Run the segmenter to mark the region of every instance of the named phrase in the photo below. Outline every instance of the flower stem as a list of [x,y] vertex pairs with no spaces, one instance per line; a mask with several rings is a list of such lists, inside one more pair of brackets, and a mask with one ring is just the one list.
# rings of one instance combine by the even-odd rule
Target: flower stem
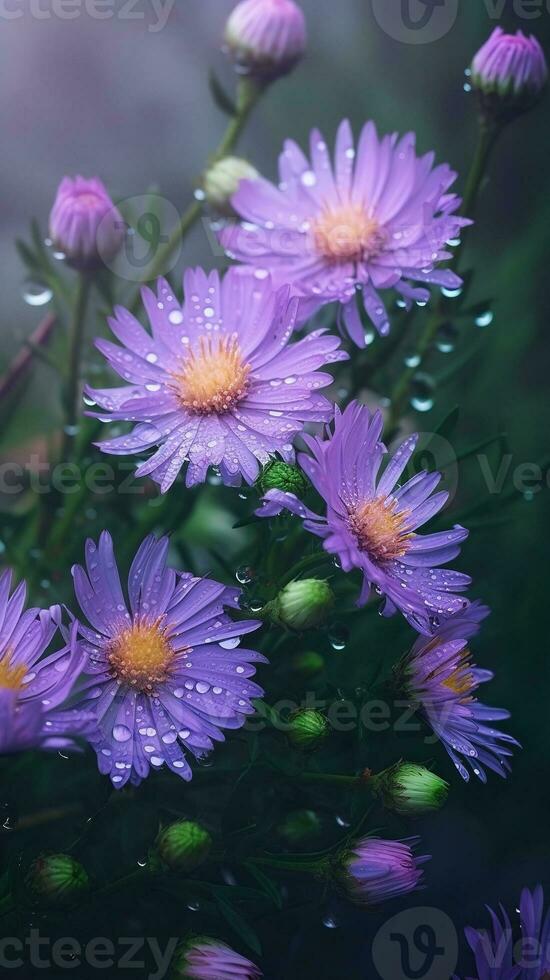
[[[261,86],[257,85],[250,79],[241,79],[239,84],[236,113],[231,119],[219,145],[209,159],[208,167],[230,153],[235,146],[263,90]],[[150,281],[155,279],[165,271],[172,256],[176,249],[185,238],[202,213],[202,201],[196,199],[187,208],[165,245],[160,249],[145,276],[144,281]],[[140,297],[139,292],[130,307],[133,314],[139,309]]]
[[251,858],[249,863],[270,867],[277,870],[301,873],[308,873],[317,874],[322,873],[325,866],[325,861],[317,859],[313,860],[291,860],[274,857],[255,857]]
[[331,556],[326,553],[319,552],[314,554],[307,556],[294,565],[286,575],[281,579],[279,587],[282,588],[287,584],[295,579],[298,575],[333,561]]
[[79,414],[80,386],[80,371],[86,315],[92,280],[86,272],[80,272],[78,282],[70,336],[69,369],[66,399],[66,420],[61,455],[61,459],[65,460],[72,454],[71,450],[74,443],[74,431]]
[[[390,417],[388,424],[388,430],[391,435],[395,431],[404,409],[409,395],[412,379],[423,364],[440,327],[446,318],[444,297],[441,295],[434,309],[418,339],[416,347],[416,354],[420,359],[415,367],[407,367],[397,382],[392,393]],[[461,210],[462,215],[471,217],[474,213],[491,154],[500,133],[500,127],[481,122],[477,146],[467,179]],[[454,254],[450,267],[458,267],[464,246],[464,230],[461,241]]]
[[297,778],[308,782],[316,782],[356,788],[362,784],[362,780],[360,776],[348,776],[336,774],[305,772],[300,774]]

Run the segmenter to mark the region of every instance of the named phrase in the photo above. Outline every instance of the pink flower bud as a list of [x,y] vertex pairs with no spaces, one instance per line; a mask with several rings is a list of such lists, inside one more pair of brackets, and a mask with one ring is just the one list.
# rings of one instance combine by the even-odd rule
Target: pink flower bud
[[227,22],[225,32],[225,43],[232,59],[238,68],[245,73],[268,81],[284,75],[291,71],[304,54],[307,38],[304,14],[293,0],[241,0],[233,10]]
[[89,269],[111,261],[121,249],[125,234],[125,222],[109,196],[102,182],[97,178],[88,179],[78,176],[74,178],[66,177],[61,181],[50,216],[49,231],[54,246],[65,254],[70,264],[81,269]]

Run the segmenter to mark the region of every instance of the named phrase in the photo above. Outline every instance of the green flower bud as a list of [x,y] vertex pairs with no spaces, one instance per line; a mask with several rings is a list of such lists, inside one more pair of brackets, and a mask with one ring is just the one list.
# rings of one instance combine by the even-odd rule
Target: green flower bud
[[328,723],[324,715],[315,710],[309,709],[302,709],[295,712],[291,717],[288,723],[287,734],[290,741],[294,747],[304,750],[313,749],[325,738],[328,732]]
[[448,783],[436,774],[422,766],[409,763],[401,762],[376,776],[372,780],[374,792],[382,799],[385,806],[395,812],[410,815],[418,815],[440,809],[446,801],[448,793]]
[[313,651],[300,651],[291,658],[291,666],[294,672],[305,678],[310,678],[321,672],[325,666],[325,661],[322,655]]
[[321,831],[322,825],[318,814],[311,810],[304,809],[294,811],[288,814],[282,823],[278,826],[278,835],[283,838],[288,845],[299,847],[312,838],[317,837]]
[[265,466],[256,483],[262,495],[273,489],[289,492],[300,498],[306,493],[310,482],[298,467],[278,460],[274,460]]
[[296,631],[301,631],[319,627],[324,623],[334,603],[334,595],[329,585],[325,580],[310,579],[292,581],[287,585],[283,589],[275,599],[265,607],[265,611],[275,623]]
[[155,847],[155,852],[163,864],[171,870],[181,872],[191,872],[206,860],[212,847],[212,839],[209,833],[201,826],[193,822],[185,820],[180,820],[163,829],[158,836]]
[[40,904],[62,907],[70,906],[86,893],[89,887],[89,880],[88,875],[84,868],[70,856],[65,854],[40,855],[31,865],[26,875],[26,884],[34,899]]
[[208,203],[218,211],[227,216],[234,216],[235,212],[231,204],[231,199],[238,189],[241,181],[245,179],[255,180],[259,177],[259,173],[249,162],[244,159],[233,156],[228,156],[216,162],[205,173],[203,187]]

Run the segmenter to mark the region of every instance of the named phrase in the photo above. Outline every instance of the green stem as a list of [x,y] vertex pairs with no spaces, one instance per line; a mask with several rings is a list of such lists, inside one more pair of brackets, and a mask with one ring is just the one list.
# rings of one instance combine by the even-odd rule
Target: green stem
[[[232,117],[218,147],[209,159],[207,166],[210,166],[231,152],[239,139],[262,92],[263,88],[249,79],[242,79],[239,85],[236,114]],[[153,280],[166,271],[169,262],[176,249],[181,243],[199,218],[202,212],[202,202],[196,199],[189,206],[163,248],[159,249],[155,258],[147,272],[144,281],[149,281]],[[139,308],[141,295],[137,294],[130,308],[135,313]]]
[[317,859],[315,860],[287,860],[274,857],[255,857],[249,860],[249,863],[266,866],[277,870],[301,873],[307,873],[318,874],[323,872],[325,865],[325,861]]
[[[486,123],[481,123],[476,150],[468,176],[461,209],[462,215],[471,216],[475,211],[479,195],[492,151],[497,141],[501,131],[498,125]],[[460,254],[461,245],[455,254]]]
[[343,775],[307,772],[299,775],[296,779],[311,782],[327,783],[335,785],[344,786],[356,788],[363,784],[360,776],[347,776]]
[[80,389],[80,372],[86,315],[92,280],[87,273],[81,271],[77,287],[76,297],[70,336],[69,369],[66,398],[66,420],[61,455],[61,460],[66,460],[72,453],[72,447],[74,443],[74,431],[79,414]]
[[130,873],[90,893],[90,899],[96,900],[99,896],[102,898],[116,892],[120,889],[130,886],[134,887],[146,880],[151,880],[152,875],[148,869],[144,868]]
[[280,582],[280,588],[282,588],[287,584],[295,579],[299,575],[318,567],[328,563],[332,563],[332,559],[327,553],[320,552],[307,556],[293,566],[287,574],[283,576]]

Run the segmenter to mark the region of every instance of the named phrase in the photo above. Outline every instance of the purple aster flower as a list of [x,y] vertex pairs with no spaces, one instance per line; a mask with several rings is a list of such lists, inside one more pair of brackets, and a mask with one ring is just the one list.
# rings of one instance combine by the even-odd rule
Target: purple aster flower
[[342,326],[357,345],[365,346],[365,333],[356,301],[360,292],[367,316],[383,336],[390,328],[387,311],[378,290],[394,287],[409,305],[413,301],[424,303],[431,297],[426,284],[458,289],[462,282],[450,269],[437,269],[438,265],[451,257],[447,247],[470,221],[455,214],[462,200],[448,190],[457,177],[447,164],[434,167],[434,154],[417,157],[414,134],[386,136],[380,139],[372,121],[364,126],[356,153],[350,123],[344,120],[338,129],[334,168],[325,141],[317,130],[311,135],[311,162],[293,141],[288,141],[280,158],[280,183],[278,188],[263,178],[242,182],[232,200],[233,207],[246,222],[229,226],[221,231],[221,241],[232,257],[270,271],[275,284],[290,283],[295,294],[302,297],[301,319],[328,302],[336,301],[341,304]]
[[493,679],[493,672],[478,668],[472,661],[468,640],[479,632],[479,625],[489,613],[489,608],[475,601],[465,610],[449,618],[429,640],[420,637],[396,669],[397,683],[441,741],[463,779],[468,781],[471,775],[461,759],[464,758],[476,776],[484,783],[487,779],[484,766],[505,777],[510,770],[508,759],[512,754],[510,746],[520,745],[514,738],[492,727],[493,723],[510,717],[508,710],[488,707],[477,700],[476,692],[480,684]]
[[422,864],[429,860],[429,856],[415,857],[413,851],[420,838],[413,838],[403,841],[388,840],[371,837],[365,837],[355,842],[350,852],[345,855],[339,875],[339,881],[349,898],[358,904],[374,907],[388,900],[406,895],[418,888],[423,877]]
[[61,181],[50,216],[49,231],[54,246],[62,252],[73,265],[80,268],[93,268],[102,262],[109,262],[116,256],[123,244],[126,226],[118,210],[113,203],[103,183],[97,178],[88,179],[78,176],[74,178],[66,177]]
[[307,32],[304,14],[294,0],[241,0],[232,11],[226,24],[224,40],[227,50],[239,70],[265,81],[269,81],[282,76],[291,71],[304,54],[307,42]]
[[250,698],[261,697],[264,691],[248,678],[255,674],[254,662],[266,663],[265,658],[252,650],[237,649],[241,637],[262,625],[256,621],[233,621],[225,611],[226,606],[237,610],[240,592],[212,580],[197,578],[166,567],[169,538],[146,537],[136,554],[128,577],[128,601],[123,593],[110,535],[103,531],[97,547],[91,539],[86,542],[86,569],[76,565],[73,570],[76,597],[90,625],[79,627],[88,660],[81,707],[95,712],[100,734],[90,740],[97,753],[100,772],[109,775],[115,787],[120,788],[129,780],[136,785],[149,774],[150,768],[159,769],[165,765],[188,781],[193,776],[183,749],[200,759],[212,750],[214,741],[223,741],[222,729],[239,729],[254,711]]
[[241,269],[231,269],[221,281],[218,273],[197,269],[184,275],[185,299],[183,306],[176,300],[168,283],[159,279],[157,296],[146,288],[142,297],[152,325],[152,338],[126,310],[118,307],[109,325],[124,347],[98,339],[97,346],[127,385],[120,388],[86,392],[104,411],[96,415],[104,421],[127,420],[138,423],[131,434],[100,443],[102,451],[115,454],[140,453],[158,445],[157,451],[137,468],[137,476],[150,475],[165,492],[172,484],[187,461],[186,485],[190,486],[204,481],[209,466],[217,467],[225,484],[238,486],[243,478],[253,484],[261,468],[277,451],[287,462],[294,460],[293,440],[307,422],[327,422],[332,416],[333,406],[318,390],[332,383],[332,376],[318,370],[322,365],[347,358],[336,339],[317,329],[297,343],[289,344],[296,317],[296,300],[289,302],[288,287],[274,294],[269,279],[259,279]]
[[480,95],[483,108],[488,114],[504,121],[532,107],[539,99],[546,86],[548,78],[548,69],[544,53],[537,39],[533,36],[526,37],[520,30],[513,34],[507,34],[498,26],[473,59],[471,70],[472,83]]
[[219,940],[208,937],[197,937],[185,944],[176,954],[173,966],[173,973],[175,980],[259,980],[264,975],[254,963],[236,952],[230,947]]
[[380,442],[383,422],[381,412],[371,415],[367,407],[352,401],[343,414],[336,408],[334,427],[324,438],[303,437],[312,454],[300,454],[299,463],[326,504],[326,514],[321,516],[306,507],[294,494],[270,489],[265,496],[263,505],[257,512],[259,516],[273,516],[286,509],[303,518],[305,528],[323,539],[324,550],[337,556],[343,570],[361,569],[364,580],[358,606],[367,603],[372,589],[386,597],[384,615],[390,615],[399,609],[411,624],[422,633],[431,634],[441,620],[469,604],[455,593],[465,591],[471,580],[465,574],[437,568],[457,556],[460,544],[467,536],[467,530],[459,526],[449,531],[420,535],[415,531],[441,510],[448,498],[447,492],[433,493],[441,478],[439,473],[420,472],[399,487],[398,482],[413,454],[419,436],[410,436],[401,445],[380,475],[379,471],[387,448]]
[[34,748],[49,750],[75,748],[74,737],[87,735],[93,730],[93,719],[86,712],[65,708],[64,704],[70,696],[82,667],[84,653],[77,639],[77,627],[73,626],[62,649],[43,657],[56,634],[60,620],[59,606],[50,610],[26,609],[26,586],[23,581],[11,595],[12,574],[8,569],[0,577],[0,753],[9,753]]
[[540,884],[532,892],[526,888],[521,893],[519,910],[520,924],[517,941],[514,937],[514,930],[507,914],[501,905],[501,918],[489,908],[493,933],[468,927],[465,931],[466,938],[475,957],[478,980],[542,980],[550,975],[550,912],[544,910],[544,893]]

